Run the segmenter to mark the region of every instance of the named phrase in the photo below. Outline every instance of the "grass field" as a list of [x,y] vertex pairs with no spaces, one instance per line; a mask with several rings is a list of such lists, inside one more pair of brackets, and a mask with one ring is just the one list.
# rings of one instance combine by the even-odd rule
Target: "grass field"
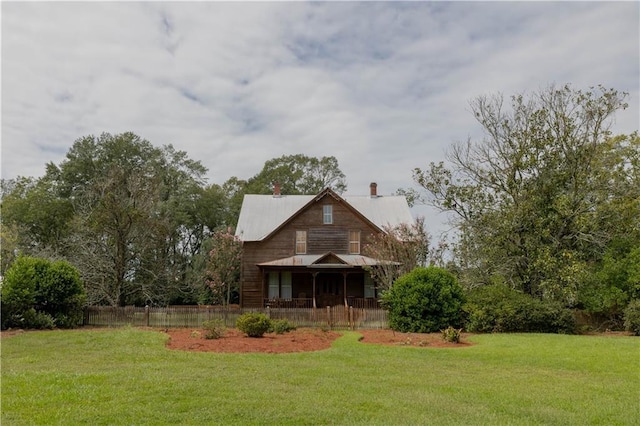
[[496,425],[513,424],[586,425],[638,424],[640,417],[640,338],[627,337],[503,334],[473,336],[474,346],[453,349],[378,346],[359,343],[357,333],[349,332],[335,342],[331,349],[319,352],[287,354],[224,354],[169,351],[164,346],[166,336],[158,332],[127,328],[114,330],[33,332],[2,339],[1,425],[33,424],[90,425],[187,424],[370,424],[393,425],[441,424]]

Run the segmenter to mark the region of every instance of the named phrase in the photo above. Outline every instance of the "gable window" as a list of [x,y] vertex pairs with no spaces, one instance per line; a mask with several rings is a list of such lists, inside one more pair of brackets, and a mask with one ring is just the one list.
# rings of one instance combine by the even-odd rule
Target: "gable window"
[[349,231],[349,254],[360,254],[360,231]]
[[333,222],[332,205],[324,205],[323,208],[323,224],[332,224]]
[[298,254],[306,254],[307,250],[307,232],[303,230],[304,231],[296,231],[296,238],[295,253]]

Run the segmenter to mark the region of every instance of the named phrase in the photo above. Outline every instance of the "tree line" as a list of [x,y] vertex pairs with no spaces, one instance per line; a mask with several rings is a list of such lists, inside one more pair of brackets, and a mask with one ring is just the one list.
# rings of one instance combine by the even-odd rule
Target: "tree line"
[[302,155],[284,156],[267,161],[261,171],[249,179],[230,178],[222,185],[206,183],[204,165],[170,146],[157,147],[133,133],[112,134],[105,133],[97,137],[87,136],[76,140],[60,164],[49,163],[42,178],[24,177],[2,181],[2,258],[1,271],[3,275],[18,255],[67,260],[80,271],[86,289],[87,303],[116,306],[133,305],[162,305],[188,303],[216,303],[233,301],[230,292],[220,290],[230,281],[228,276],[221,283],[216,269],[217,247],[226,242],[237,221],[244,193],[269,194],[272,190],[272,182],[278,181],[286,194],[316,193],[328,186],[341,193],[346,189],[345,177],[334,157],[313,158]]
[[[390,289],[398,275],[428,263],[446,267],[460,282],[473,307],[495,307],[506,300],[534,311],[548,310],[547,301],[556,309],[579,309],[617,325],[627,307],[640,305],[640,153],[639,133],[613,134],[612,127],[616,113],[628,107],[626,94],[601,86],[580,91],[569,86],[550,86],[530,94],[482,96],[471,101],[471,111],[484,132],[483,138],[454,144],[447,153],[447,161],[413,169],[413,179],[421,190],[399,189],[413,203],[428,203],[451,216],[455,236],[431,249],[423,220],[405,229],[388,230],[367,249],[369,255],[402,263],[400,268],[389,267],[374,271],[380,290]],[[238,271],[224,266],[240,256],[233,234],[244,193],[270,194],[275,180],[286,194],[314,194],[329,186],[340,194],[346,190],[346,181],[335,157],[312,158],[301,155],[284,156],[267,161],[261,171],[247,180],[232,177],[221,185],[205,183],[206,167],[169,145],[160,148],[132,133],[78,138],[60,164],[48,163],[43,178],[22,177],[2,181],[2,274],[19,254],[70,261],[81,273],[89,304],[123,305],[233,302]]]
[[[560,87],[551,86],[528,95],[515,95],[508,99],[499,95],[478,97],[471,102],[471,111],[484,131],[484,138],[455,144],[447,153],[447,163],[431,163],[425,168],[416,168],[412,176],[424,191],[416,195],[442,211],[449,212],[458,234],[450,267],[471,294],[475,288],[494,287],[492,305],[505,297],[503,287],[538,300],[561,303],[565,307],[582,310],[614,325],[619,324],[625,308],[640,297],[640,139],[637,132],[626,135],[616,135],[611,131],[616,113],[628,107],[628,94],[599,86],[583,91],[567,85]],[[486,289],[481,292],[484,303],[488,294]]]

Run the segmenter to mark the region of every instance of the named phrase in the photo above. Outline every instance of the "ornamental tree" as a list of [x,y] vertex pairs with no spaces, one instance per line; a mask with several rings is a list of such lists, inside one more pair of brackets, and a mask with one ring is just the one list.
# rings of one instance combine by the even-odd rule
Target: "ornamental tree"
[[226,228],[228,229],[215,231],[211,237],[211,244],[213,248],[209,251],[209,255],[207,259],[205,281],[211,290],[215,301],[219,301],[228,306],[231,298],[231,293],[238,290],[239,285],[242,244],[240,239],[233,233],[231,228]]

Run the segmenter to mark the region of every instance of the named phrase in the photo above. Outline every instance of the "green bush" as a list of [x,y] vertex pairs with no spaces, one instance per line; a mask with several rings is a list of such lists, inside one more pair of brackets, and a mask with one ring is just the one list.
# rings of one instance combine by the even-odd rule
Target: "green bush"
[[65,261],[55,261],[50,263],[46,272],[46,279],[39,283],[36,299],[40,304],[42,311],[49,313],[52,317],[56,319],[56,326],[63,328],[71,328],[80,325],[83,317],[83,308],[86,298],[79,271],[73,266]]
[[420,267],[398,278],[391,288],[384,293],[382,297],[383,302],[389,313],[389,326],[394,330],[402,332],[417,332],[421,333],[436,332],[449,326],[462,326],[462,306],[464,302],[464,297],[462,289],[453,275],[444,269],[433,267],[424,268]]
[[33,308],[29,308],[21,312],[12,314],[8,321],[11,327],[27,329],[53,329],[56,325],[56,321],[48,313],[37,311]]
[[82,311],[85,301],[85,294],[79,272],[67,262],[63,261],[52,262],[45,259],[26,257],[19,257],[6,272],[2,286],[2,328],[14,327],[31,328],[51,328],[52,321],[59,327],[67,328],[79,325],[82,319]]
[[554,333],[575,333],[576,325],[575,318],[571,310],[564,307],[560,303],[535,299],[530,296],[512,289],[505,285],[489,285],[472,290],[468,295],[468,302],[464,305],[464,310],[467,316],[466,329],[472,332],[531,332]]
[[640,299],[633,299],[628,305],[624,312],[624,322],[625,330],[632,332],[637,336],[640,336]]
[[236,320],[236,327],[245,334],[250,337],[261,337],[268,332],[271,326],[271,321],[264,314],[258,313],[245,313]]
[[211,320],[203,322],[203,328],[205,331],[205,339],[218,339],[224,336],[225,332],[226,332],[226,328],[222,320]]
[[291,331],[296,330],[296,326],[292,324],[286,319],[280,319],[276,320],[271,320],[271,326],[268,332],[274,332],[277,334],[283,334]]

